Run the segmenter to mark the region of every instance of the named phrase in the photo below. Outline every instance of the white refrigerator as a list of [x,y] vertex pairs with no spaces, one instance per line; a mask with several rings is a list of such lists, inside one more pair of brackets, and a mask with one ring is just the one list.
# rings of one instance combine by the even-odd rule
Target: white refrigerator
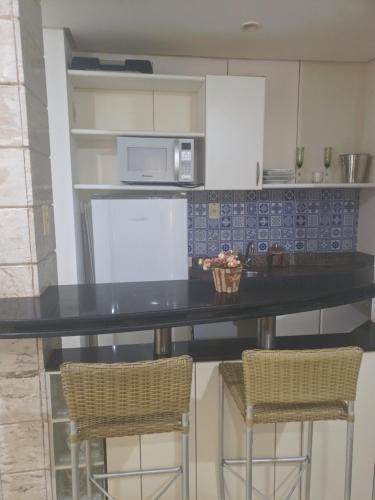
[[[148,199],[93,199],[85,209],[85,245],[86,267],[89,281],[98,283],[176,280],[188,280],[187,199],[146,198]],[[98,345],[111,345],[153,342],[153,331],[98,335]],[[172,333],[172,338],[184,340],[190,337],[190,328],[176,328]]]

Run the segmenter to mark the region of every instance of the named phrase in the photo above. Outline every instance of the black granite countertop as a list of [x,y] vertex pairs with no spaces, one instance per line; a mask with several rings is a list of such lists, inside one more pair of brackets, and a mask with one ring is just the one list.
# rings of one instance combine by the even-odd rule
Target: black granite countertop
[[325,253],[319,266],[315,257],[314,265],[301,264],[284,270],[274,270],[258,277],[243,278],[238,294],[217,294],[208,273],[202,278],[180,281],[99,284],[95,285],[70,285],[49,287],[40,298],[0,299],[0,338],[44,337],[78,335],[87,335],[144,330],[161,327],[191,325],[287,314],[351,303],[375,296],[375,285],[373,257],[358,253],[347,253],[326,264]]
[[[61,349],[53,351],[46,365],[47,371],[58,371],[62,362],[114,363],[119,362],[130,362],[143,361],[155,359],[153,344],[134,344],[131,345]],[[350,333],[346,333],[276,337],[274,349],[315,349],[351,346],[358,346],[367,352],[375,351],[375,323],[368,321]],[[228,338],[222,339],[199,340],[186,342],[176,342],[172,344],[171,357],[190,354],[195,362],[201,362],[227,360],[237,360],[241,358],[241,353],[247,349],[254,349],[259,347],[256,338]]]

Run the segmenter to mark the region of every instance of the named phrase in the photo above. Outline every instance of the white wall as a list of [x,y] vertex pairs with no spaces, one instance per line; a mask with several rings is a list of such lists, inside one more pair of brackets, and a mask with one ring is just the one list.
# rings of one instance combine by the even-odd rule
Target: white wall
[[[362,151],[373,155],[370,181],[375,182],[375,60],[367,64],[366,69],[365,91],[364,124],[363,132]],[[358,243],[357,247],[359,251],[375,254],[375,229],[374,225],[375,213],[375,195],[373,190],[362,190],[360,197],[360,205],[358,227]],[[375,302],[373,299],[372,312],[372,320],[375,321]]]

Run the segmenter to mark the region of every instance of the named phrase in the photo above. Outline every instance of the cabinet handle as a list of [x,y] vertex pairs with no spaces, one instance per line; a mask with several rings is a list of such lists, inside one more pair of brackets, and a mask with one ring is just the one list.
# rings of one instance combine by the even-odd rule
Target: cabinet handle
[[259,185],[260,177],[260,166],[258,161],[257,164],[256,183],[257,187]]

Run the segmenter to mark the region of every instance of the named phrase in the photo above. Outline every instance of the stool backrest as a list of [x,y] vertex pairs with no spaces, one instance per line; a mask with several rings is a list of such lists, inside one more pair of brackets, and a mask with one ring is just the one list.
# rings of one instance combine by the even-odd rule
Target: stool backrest
[[312,350],[262,350],[244,351],[242,355],[244,375],[246,405],[281,403],[309,403],[314,402],[355,400],[358,376],[363,352],[359,347],[347,347],[347,348]]
[[88,418],[102,418],[106,419],[128,417],[132,417],[168,413],[177,413],[181,414],[189,411],[192,374],[192,359],[188,356],[146,362],[105,364],[93,363],[66,363],[62,365],[61,371],[64,394],[68,409],[70,420],[78,422]]

